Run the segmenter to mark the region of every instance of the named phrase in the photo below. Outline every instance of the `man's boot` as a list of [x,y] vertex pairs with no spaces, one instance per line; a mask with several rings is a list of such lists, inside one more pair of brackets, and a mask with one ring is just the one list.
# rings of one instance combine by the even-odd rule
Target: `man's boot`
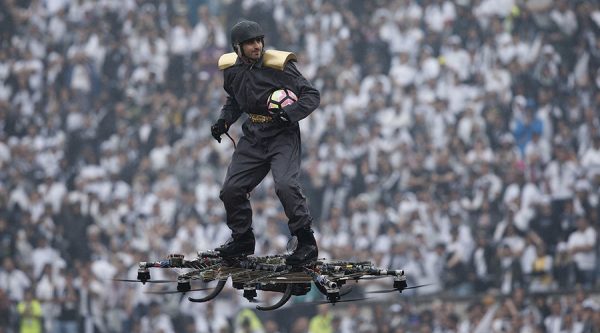
[[224,244],[214,250],[220,253],[221,257],[226,258],[232,258],[243,257],[254,254],[255,246],[255,238],[251,228],[243,234],[237,235],[233,235],[231,239]]
[[316,241],[314,237],[313,230],[309,227],[305,227],[295,232],[293,235],[297,237],[298,242],[296,248],[291,255],[288,256],[286,260],[286,264],[293,266],[300,266],[305,265],[317,260],[318,256],[318,247]]

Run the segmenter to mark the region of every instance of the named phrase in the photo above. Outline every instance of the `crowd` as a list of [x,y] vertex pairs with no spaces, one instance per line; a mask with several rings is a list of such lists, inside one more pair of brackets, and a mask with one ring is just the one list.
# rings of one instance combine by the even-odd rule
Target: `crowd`
[[[600,2],[577,0],[312,0],[304,2],[271,0],[187,1],[131,0],[3,0],[0,9],[0,332],[351,332],[598,332],[600,305],[589,293],[600,283],[598,233],[600,210]],[[224,243],[229,236],[218,194],[234,144],[214,141],[209,131],[226,97],[216,62],[221,53],[230,52],[228,29],[241,17],[260,22],[266,32],[266,47],[296,52],[300,69],[321,92],[321,106],[300,124],[303,134],[303,185],[313,214],[322,257],[370,261],[379,266],[405,269],[410,284],[432,284],[413,293],[426,296],[472,296],[476,300],[463,310],[441,301],[419,308],[405,301],[383,308],[396,297],[340,309],[318,308],[284,327],[281,317],[258,317],[235,292],[229,291],[213,303],[197,305],[181,299],[142,293],[150,288],[114,282],[113,277],[135,277],[138,261],[157,260],[172,252],[191,256]],[[285,253],[289,236],[285,219],[269,176],[251,195],[258,254]],[[230,131],[235,140],[241,134],[238,123]]]

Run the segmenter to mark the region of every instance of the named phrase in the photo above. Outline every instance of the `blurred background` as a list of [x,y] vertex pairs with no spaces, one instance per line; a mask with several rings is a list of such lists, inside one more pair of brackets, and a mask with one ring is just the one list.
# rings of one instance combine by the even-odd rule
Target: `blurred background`
[[[302,1],[264,0],[153,0],[0,0],[0,332],[272,332],[598,332],[600,328],[598,233],[600,210],[600,7],[599,1],[557,0],[324,0]],[[145,294],[159,287],[115,282],[111,278],[135,278],[137,262],[158,260],[170,253],[183,253],[188,258],[224,243],[229,236],[218,194],[234,146],[227,138],[219,145],[209,133],[225,99],[217,58],[229,51],[229,28],[242,18],[258,21],[266,32],[265,47],[297,52],[299,69],[321,92],[321,106],[300,124],[303,134],[303,185],[314,217],[321,257],[370,261],[379,266],[406,270],[409,285],[432,283],[427,287],[334,307],[292,304],[271,313],[259,313],[231,287],[210,304],[193,304],[177,295]],[[285,254],[290,232],[269,176],[252,194],[257,254]],[[391,286],[361,282],[353,294]],[[242,118],[229,132],[239,139]],[[295,303],[319,299],[313,291]],[[174,278],[166,272],[153,272],[153,278]]]

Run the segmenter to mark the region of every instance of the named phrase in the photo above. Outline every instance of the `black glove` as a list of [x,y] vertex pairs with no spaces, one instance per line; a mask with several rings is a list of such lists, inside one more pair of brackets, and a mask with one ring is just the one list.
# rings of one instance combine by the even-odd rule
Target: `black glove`
[[270,108],[272,109],[268,109],[268,111],[272,118],[277,122],[283,124],[289,124],[290,120],[287,114],[283,109],[284,108]]
[[221,135],[227,133],[228,129],[228,125],[226,123],[224,119],[219,119],[215,124],[211,126],[211,133],[214,138],[220,143],[221,141]]

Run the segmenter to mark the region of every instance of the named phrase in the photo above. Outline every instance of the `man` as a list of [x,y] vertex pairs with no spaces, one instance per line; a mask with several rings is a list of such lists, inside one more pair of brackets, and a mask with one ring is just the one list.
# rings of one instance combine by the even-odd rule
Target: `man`
[[569,235],[567,242],[567,250],[575,264],[576,282],[588,288],[594,285],[596,279],[595,275],[596,259],[597,237],[597,233],[594,227],[589,222],[585,216],[579,216],[576,220],[576,225],[577,229]]
[[43,333],[43,321],[42,323],[43,315],[42,308],[40,302],[34,298],[33,290],[27,289],[24,294],[24,299],[18,302],[17,307],[17,311],[19,315],[20,321],[20,326],[19,333]]
[[[307,116],[319,106],[320,94],[300,73],[293,62],[297,59],[293,53],[272,50],[264,51],[264,34],[259,24],[251,21],[241,21],[231,29],[231,40],[234,53],[225,54],[219,58],[219,68],[224,71],[224,88],[228,95],[218,120],[211,128],[212,136],[220,143],[221,137],[244,112],[249,116],[243,126],[243,134],[232,157],[220,196],[225,206],[228,226],[232,232],[232,239],[216,250],[225,258],[244,256],[254,253],[255,240],[252,228],[252,212],[249,200],[249,194],[271,170],[274,180],[276,193],[284,208],[291,234],[297,237],[297,247],[287,259],[288,265],[303,265],[316,259],[318,254],[317,246],[311,227],[312,219],[298,181],[301,155],[299,121]],[[267,109],[267,100],[272,91],[283,88],[291,89],[299,99],[294,103],[279,109]]]
[[31,281],[25,273],[21,270],[19,268],[11,257],[5,257],[0,268],[0,289],[6,291],[10,300],[15,303],[24,299],[25,291],[31,287]]
[[167,314],[162,311],[160,303],[154,301],[150,303],[148,313],[140,319],[141,325],[141,332],[152,332],[171,333],[175,332],[171,318]]
[[57,331],[67,333],[73,333],[78,332],[78,327],[80,316],[77,305],[80,304],[80,294],[75,282],[75,277],[73,272],[67,272],[65,278],[65,283],[55,290],[56,303],[59,307],[57,318]]

